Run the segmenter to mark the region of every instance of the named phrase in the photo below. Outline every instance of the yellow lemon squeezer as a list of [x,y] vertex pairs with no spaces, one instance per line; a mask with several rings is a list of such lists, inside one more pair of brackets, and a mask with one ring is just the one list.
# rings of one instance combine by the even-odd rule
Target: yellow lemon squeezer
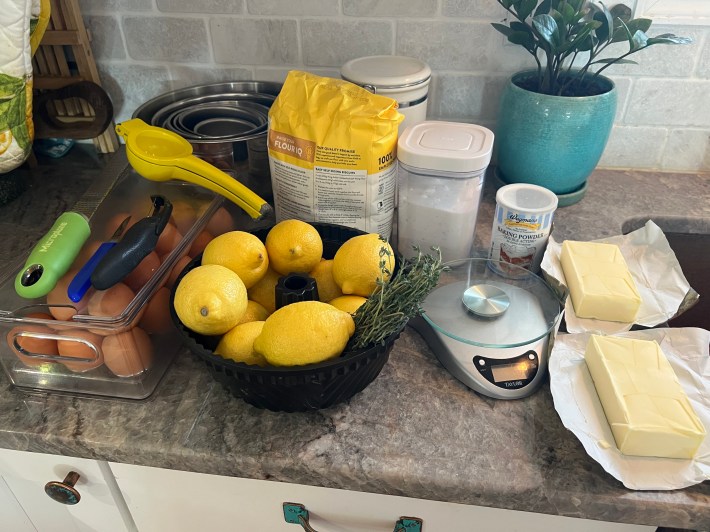
[[231,176],[193,155],[191,144],[177,134],[163,128],[149,125],[140,119],[132,119],[116,125],[116,131],[126,142],[128,161],[138,174],[149,180],[156,181],[183,180],[206,188],[225,197],[240,207],[255,220],[264,217],[272,211],[272,207],[262,198]]

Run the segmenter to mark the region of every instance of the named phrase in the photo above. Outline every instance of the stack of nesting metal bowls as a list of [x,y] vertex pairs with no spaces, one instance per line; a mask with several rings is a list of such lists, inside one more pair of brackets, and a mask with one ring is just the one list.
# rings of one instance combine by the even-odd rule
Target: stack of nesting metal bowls
[[194,154],[233,176],[269,202],[273,199],[270,176],[267,145],[268,111],[282,87],[282,83],[261,81],[236,81],[192,86],[163,94],[143,104],[135,112],[132,118],[138,118],[149,124],[167,129],[180,135],[191,143]]

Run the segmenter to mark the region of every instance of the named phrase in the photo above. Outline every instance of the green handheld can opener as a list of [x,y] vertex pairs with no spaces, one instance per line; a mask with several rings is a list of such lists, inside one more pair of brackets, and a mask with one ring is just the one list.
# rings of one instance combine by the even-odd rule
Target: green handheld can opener
[[15,290],[22,298],[33,299],[47,295],[55,286],[60,278],[67,272],[90,234],[90,228],[87,217],[77,212],[69,211],[60,215],[50,229],[38,242],[33,249],[15,280]]

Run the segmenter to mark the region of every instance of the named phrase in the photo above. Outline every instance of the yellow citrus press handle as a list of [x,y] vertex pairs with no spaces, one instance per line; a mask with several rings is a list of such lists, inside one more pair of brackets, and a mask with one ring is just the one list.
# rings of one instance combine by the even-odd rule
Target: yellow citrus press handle
[[144,178],[155,181],[164,181],[174,179],[183,180],[204,187],[225,197],[240,207],[254,219],[264,216],[273,209],[266,201],[234,178],[207,162],[192,155],[192,146],[188,141],[171,131],[155,126],[149,125],[139,119],[133,119],[116,125],[116,132],[126,141],[128,162]]
[[240,207],[255,220],[271,211],[271,206],[257,194],[229,175],[195,156],[191,155],[178,161],[173,174],[173,178],[183,180],[204,187],[225,197]]

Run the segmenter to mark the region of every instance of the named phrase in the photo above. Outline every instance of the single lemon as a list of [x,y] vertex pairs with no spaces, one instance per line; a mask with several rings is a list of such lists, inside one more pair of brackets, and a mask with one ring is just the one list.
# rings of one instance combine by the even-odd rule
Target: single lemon
[[239,323],[244,323],[258,321],[264,321],[271,314],[264,306],[257,302],[252,300],[247,300],[247,306],[246,311]]
[[226,267],[235,272],[245,284],[246,288],[251,287],[263,277],[269,265],[269,258],[263,242],[256,235],[243,231],[230,231],[214,238],[208,243],[203,252],[202,264],[218,264]]
[[248,364],[262,366],[262,367],[267,365],[266,359],[260,354],[254,351],[253,347],[254,339],[261,334],[265,321],[251,321],[251,322],[239,324],[226,333],[221,339],[216,348],[214,353],[225,358]]
[[367,301],[367,298],[361,296],[351,295],[345,295],[332,299],[329,304],[343,311],[347,312],[352,315]]
[[231,270],[221,265],[202,265],[188,272],[181,280],[176,289],[174,297],[174,305],[176,313],[184,325],[193,331],[205,335],[222,335],[238,324],[247,309],[247,290],[238,275]]
[[321,260],[308,275],[316,281],[319,299],[321,302],[328,302],[342,295],[343,295],[340,287],[336,284],[332,274],[333,260]]
[[263,277],[258,282],[248,289],[248,298],[262,305],[270,314],[274,312],[275,308],[275,288],[281,275],[279,274],[269,267]]
[[350,238],[339,248],[335,255],[332,273],[335,281],[345,295],[356,295],[367,297],[374,293],[377,287],[377,280],[380,279],[385,282],[389,280],[395,264],[394,254],[390,245],[386,240],[382,240],[378,234],[371,233]]
[[326,303],[315,301],[303,301],[287,305],[279,309],[266,319],[262,333],[254,340],[254,350],[262,355],[271,366],[294,366],[321,362],[340,355],[354,332],[355,325],[351,315]]
[[266,238],[265,243],[271,265],[274,270],[282,275],[287,275],[291,273],[306,273],[311,271],[322,258],[323,244],[319,233],[311,224],[295,219],[289,219],[278,223],[270,230]]

